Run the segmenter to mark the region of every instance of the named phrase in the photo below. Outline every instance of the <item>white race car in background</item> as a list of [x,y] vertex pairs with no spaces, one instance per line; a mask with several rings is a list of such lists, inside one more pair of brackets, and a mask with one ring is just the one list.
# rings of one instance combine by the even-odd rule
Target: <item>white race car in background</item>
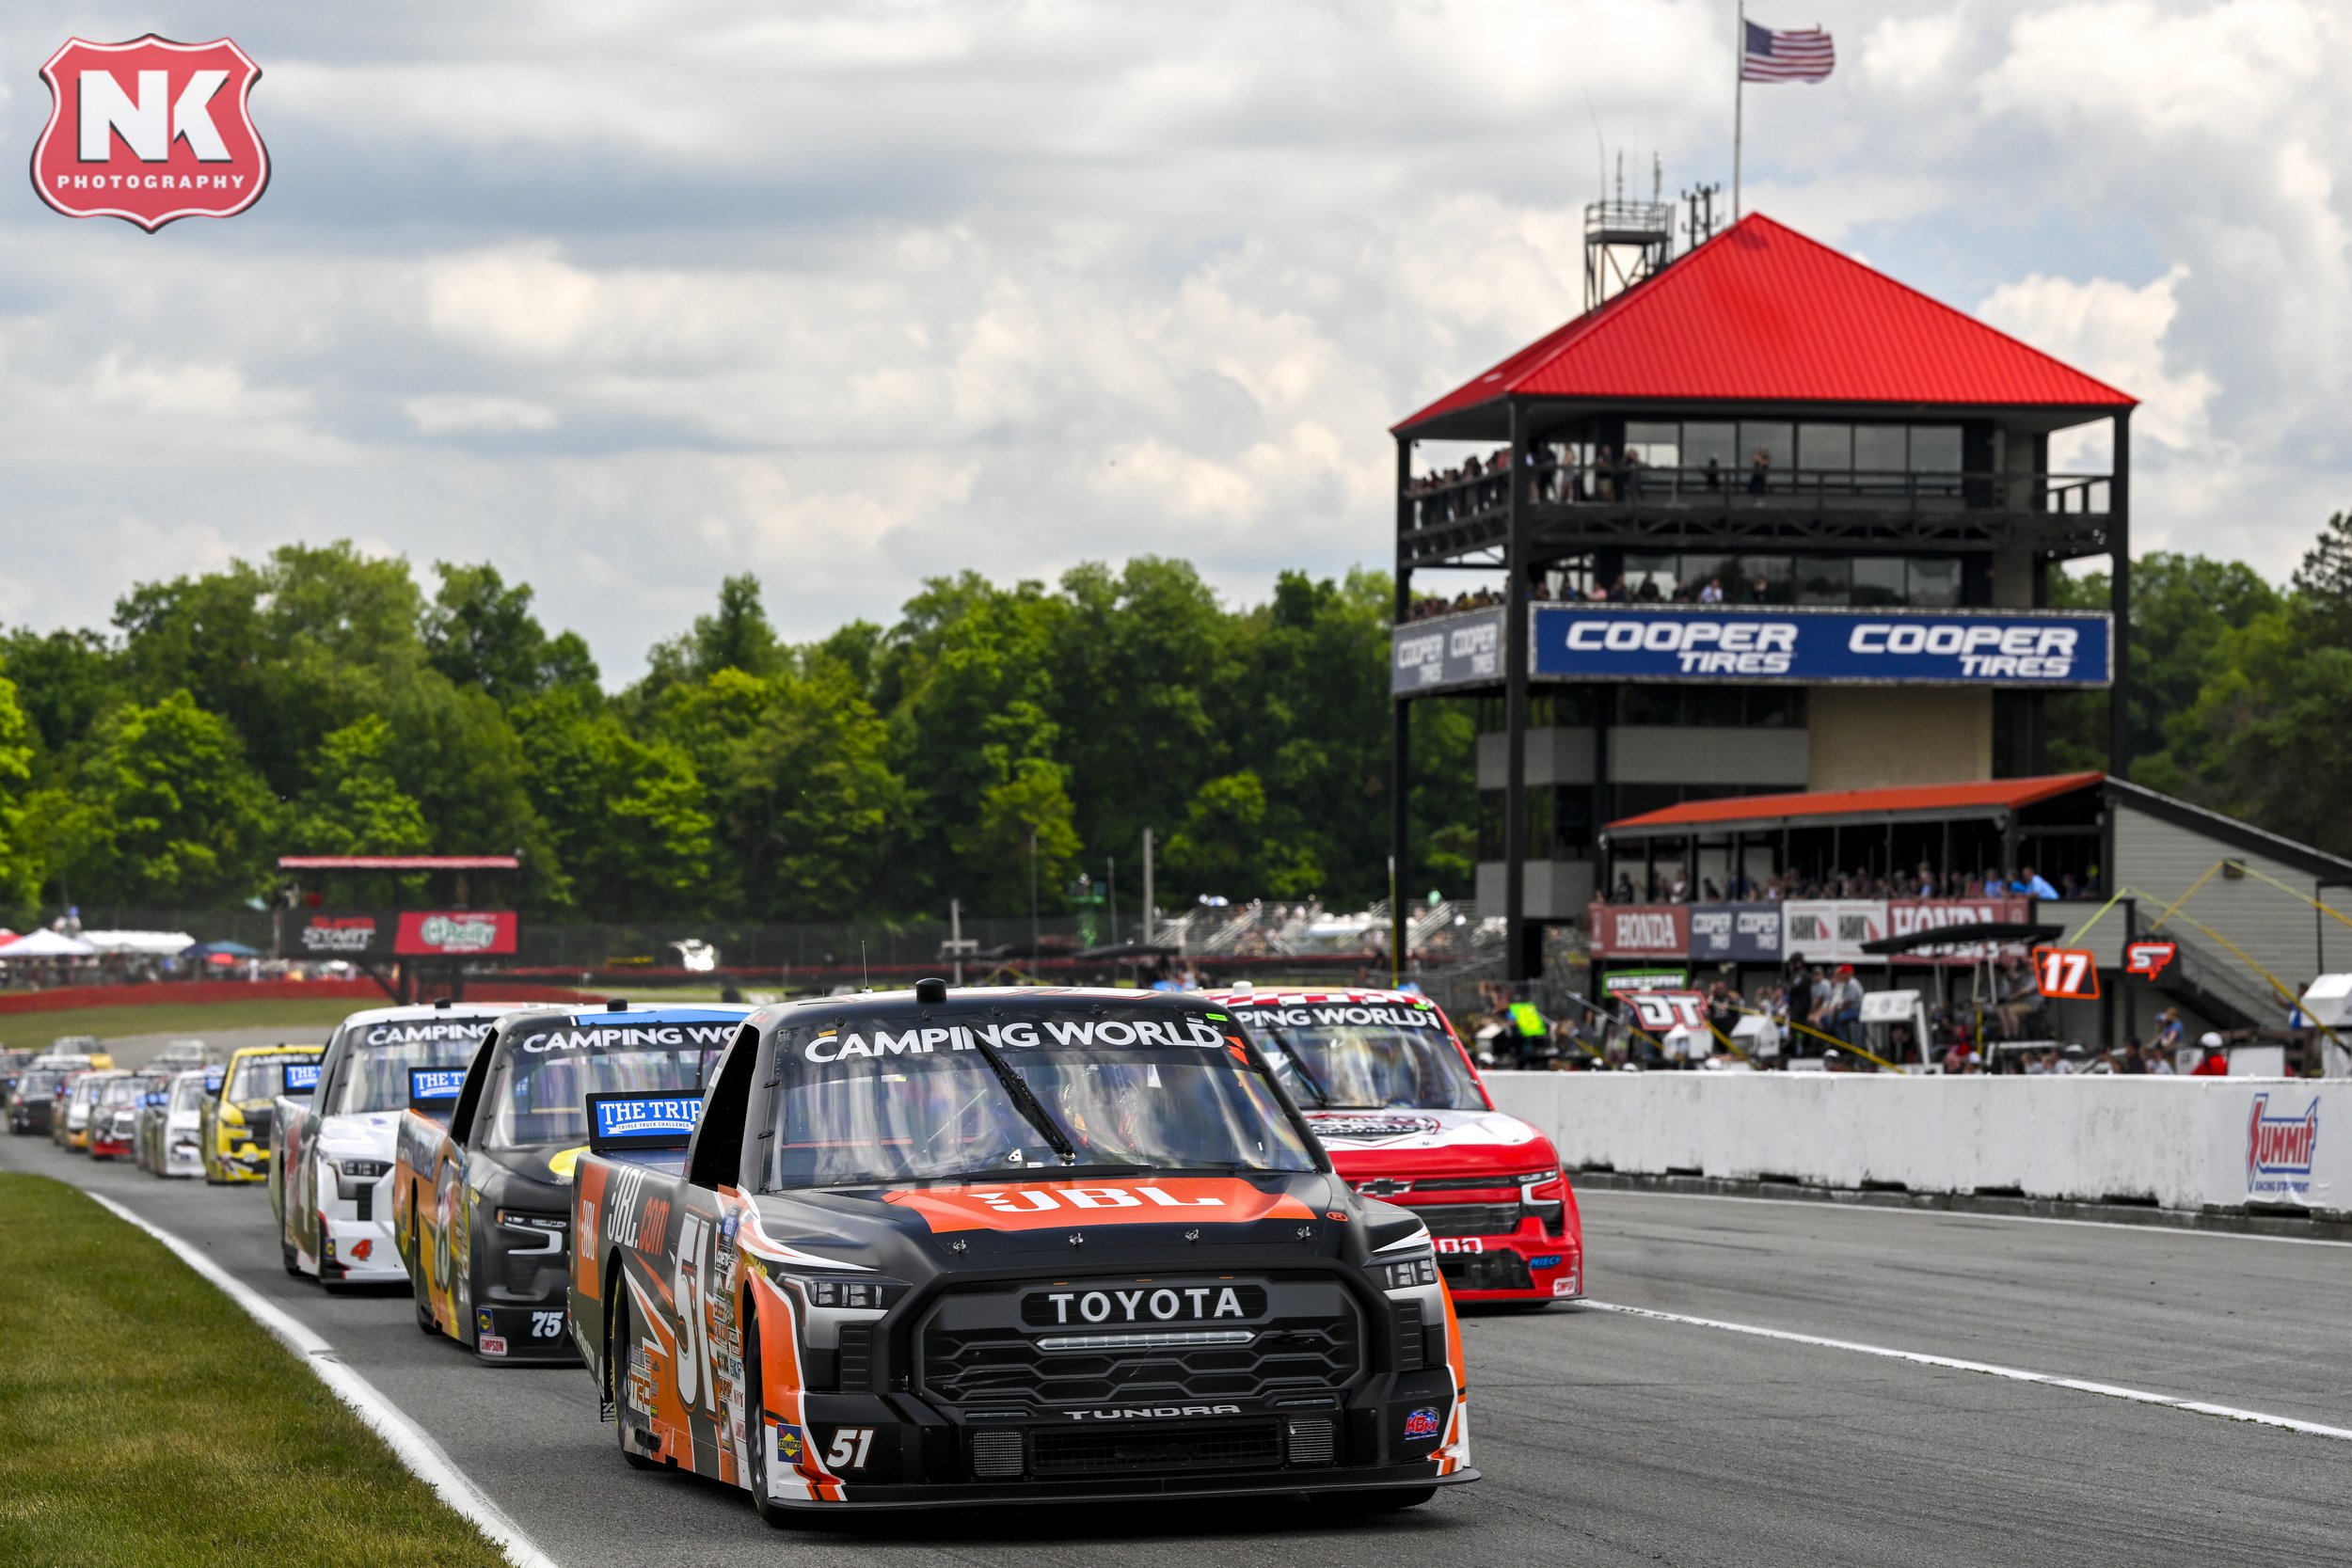
[[354,1013],[336,1030],[320,1063],[315,1091],[282,1097],[276,1101],[268,1177],[272,1206],[279,1224],[282,1260],[289,1274],[313,1275],[324,1284],[403,1282],[406,1276],[391,1236],[389,1194],[398,1123],[411,1102],[412,1070],[444,1070],[457,1083],[487,1031],[506,1006],[435,1005],[386,1007]]

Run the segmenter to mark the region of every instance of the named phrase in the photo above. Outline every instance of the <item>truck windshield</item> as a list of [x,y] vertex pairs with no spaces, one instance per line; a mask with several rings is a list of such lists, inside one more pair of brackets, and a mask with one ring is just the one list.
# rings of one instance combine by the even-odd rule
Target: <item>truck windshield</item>
[[503,1040],[488,1102],[494,1109],[485,1141],[494,1148],[586,1143],[586,1097],[593,1093],[650,1091],[700,1093],[713,1066],[740,1023],[738,1018],[683,1021],[617,1014],[588,1019],[531,1020]]
[[1397,1004],[1303,1004],[1239,1006],[1234,1013],[1263,1048],[1287,1089],[1307,1110],[1391,1108],[1485,1110],[1487,1105],[1461,1053],[1434,1008]]
[[206,1075],[199,1070],[181,1075],[172,1082],[170,1109],[177,1114],[199,1110],[205,1098],[204,1083]]
[[[1130,1014],[1005,1008],[1001,1014],[875,1016],[813,1021],[778,1034],[776,1127],[765,1184],[769,1190],[1013,1176],[1031,1171],[1122,1169],[1306,1172],[1317,1168],[1314,1157],[1224,1012],[1161,1009]],[[1028,1104],[1000,1078],[984,1044],[1028,1092]]]
[[289,1064],[315,1062],[318,1058],[316,1051],[304,1053],[249,1057],[239,1060],[228,1085],[226,1099],[232,1102],[273,1098],[284,1091],[283,1069]]
[[468,1066],[494,1020],[486,1019],[354,1025],[321,1115],[341,1115],[401,1110],[408,1104],[410,1069],[460,1068]]

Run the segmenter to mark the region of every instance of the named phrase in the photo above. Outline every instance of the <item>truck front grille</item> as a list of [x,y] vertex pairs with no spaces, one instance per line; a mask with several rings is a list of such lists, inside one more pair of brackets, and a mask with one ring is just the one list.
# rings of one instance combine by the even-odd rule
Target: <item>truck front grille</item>
[[1043,1406],[1123,1406],[1144,1404],[1258,1402],[1281,1396],[1333,1393],[1343,1389],[1363,1368],[1365,1336],[1360,1316],[1347,1291],[1334,1280],[1273,1283],[1268,1310],[1249,1323],[1158,1332],[1104,1331],[1091,1334],[1030,1326],[1020,1320],[1017,1290],[994,1288],[947,1293],[917,1329],[917,1358],[924,1393],[946,1405],[1024,1403]]
[[1519,1227],[1521,1214],[1520,1206],[1516,1202],[1493,1204],[1417,1205],[1410,1210],[1427,1227],[1433,1236],[1492,1236],[1513,1234]]
[[1042,1429],[1032,1433],[1031,1468],[1040,1477],[1118,1471],[1222,1468],[1274,1468],[1282,1463],[1279,1431],[1274,1419],[1264,1419],[1168,1429],[1118,1426]]

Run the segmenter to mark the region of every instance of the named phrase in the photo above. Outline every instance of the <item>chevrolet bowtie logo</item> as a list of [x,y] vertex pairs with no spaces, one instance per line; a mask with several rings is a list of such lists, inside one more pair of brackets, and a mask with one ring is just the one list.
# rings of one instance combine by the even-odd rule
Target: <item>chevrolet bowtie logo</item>
[[1358,1184],[1359,1192],[1365,1195],[1383,1197],[1408,1193],[1411,1189],[1411,1181],[1385,1177]]

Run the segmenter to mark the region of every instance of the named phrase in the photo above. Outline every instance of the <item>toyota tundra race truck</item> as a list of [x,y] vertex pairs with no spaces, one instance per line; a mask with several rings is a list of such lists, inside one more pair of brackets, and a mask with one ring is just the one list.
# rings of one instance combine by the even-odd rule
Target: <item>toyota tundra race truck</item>
[[1549,1138],[1524,1121],[1497,1111],[1469,1054],[1443,1012],[1425,996],[1406,991],[1233,990],[1207,992],[1243,1022],[1327,1147],[1341,1176],[1361,1192],[1410,1209],[1431,1231],[1440,1273],[1457,1302],[1538,1304],[1581,1298],[1585,1291],[1580,1213],[1569,1183]]
[[418,1324],[425,1334],[446,1334],[490,1361],[562,1361],[573,1354],[564,1331],[573,1173],[586,1148],[589,1096],[623,1091],[698,1098],[709,1069],[749,1009],[735,1006],[631,1006],[618,999],[599,1009],[530,1007],[506,1013],[477,1047],[453,1101],[441,1099],[446,1072],[416,1069],[396,1139],[391,1196],[394,1244],[409,1277]]
[[1441,1484],[1472,1481],[1461,1342],[1423,1227],[1408,1213],[1350,1191],[1229,1010],[1186,995],[1047,989],[959,990],[930,979],[914,989],[764,1007],[739,1029],[706,1097],[614,1094],[591,1101],[593,1143],[573,1185],[572,1334],[630,1465],[676,1467],[743,1488],[771,1525],[849,1510],[1327,1493],[1357,1512],[1421,1504]]
[[316,1277],[325,1286],[405,1281],[391,1232],[392,1178],[399,1117],[411,1103],[412,1071],[436,1069],[456,1081],[504,1006],[458,1006],[446,1000],[432,1005],[375,1008],[354,1013],[340,1025],[326,1049],[313,1092],[278,1098],[273,1108],[268,1181],[271,1205],[278,1224],[281,1259],[288,1274]]

